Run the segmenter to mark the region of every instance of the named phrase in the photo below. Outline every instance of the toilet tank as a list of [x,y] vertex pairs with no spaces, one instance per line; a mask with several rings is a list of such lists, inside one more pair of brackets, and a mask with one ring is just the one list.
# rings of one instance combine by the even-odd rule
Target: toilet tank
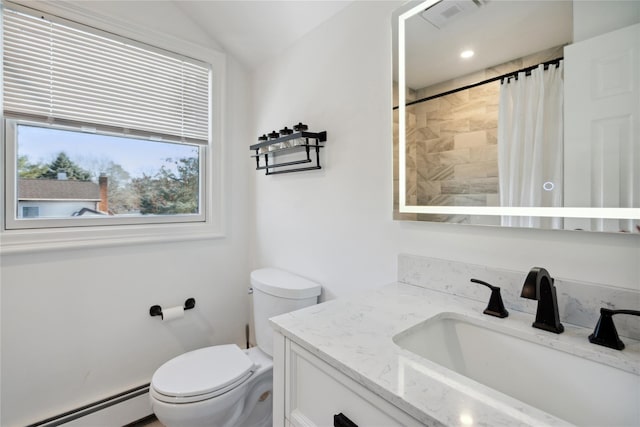
[[253,288],[253,309],[255,333],[257,344],[260,349],[272,357],[273,351],[273,331],[268,321],[269,318],[316,304],[322,287],[315,282],[285,271],[273,268],[257,269],[251,273],[251,284]]

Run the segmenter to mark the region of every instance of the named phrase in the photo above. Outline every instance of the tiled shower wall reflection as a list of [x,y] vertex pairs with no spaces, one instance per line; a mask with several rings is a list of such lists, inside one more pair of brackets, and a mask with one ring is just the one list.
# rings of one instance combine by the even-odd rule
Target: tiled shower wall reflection
[[[497,81],[409,106],[406,110],[406,167],[407,205],[453,206],[499,206],[497,147],[498,110],[500,82]],[[553,59],[561,57],[564,49],[560,46],[518,59],[468,75],[422,89],[408,89],[406,93],[407,102],[425,98]],[[399,219],[468,223],[499,224],[499,217],[474,217],[451,215],[398,214],[397,179],[398,113],[394,110],[394,218]]]
[[498,117],[499,81],[465,90],[414,105],[407,108],[411,121],[416,123],[408,129],[407,143],[415,147],[416,201],[418,205],[459,206],[495,206],[499,205],[498,194],[497,130]]

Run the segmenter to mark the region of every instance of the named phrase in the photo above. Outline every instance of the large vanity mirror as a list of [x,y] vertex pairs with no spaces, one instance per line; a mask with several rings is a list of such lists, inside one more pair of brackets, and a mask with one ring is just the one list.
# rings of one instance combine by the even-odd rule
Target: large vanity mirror
[[601,0],[431,0],[408,2],[394,14],[394,219],[556,229],[640,233],[640,22],[640,2]]

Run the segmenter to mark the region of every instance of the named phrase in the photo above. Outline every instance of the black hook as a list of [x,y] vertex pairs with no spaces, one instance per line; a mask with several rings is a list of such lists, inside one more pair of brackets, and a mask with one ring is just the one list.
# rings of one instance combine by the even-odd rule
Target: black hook
[[[151,305],[149,312],[150,316],[161,316],[161,318],[163,318],[162,307],[159,305],[153,305],[152,307]],[[185,301],[184,306],[183,305],[184,310],[189,310],[194,308],[196,304],[196,302],[194,298],[189,298]]]
[[470,282],[477,283],[486,286],[491,289],[491,294],[489,302],[487,308],[482,312],[485,314],[497,317],[502,318],[508,317],[508,312],[504,306],[500,291],[500,287],[494,286],[486,282],[476,279],[471,278]]

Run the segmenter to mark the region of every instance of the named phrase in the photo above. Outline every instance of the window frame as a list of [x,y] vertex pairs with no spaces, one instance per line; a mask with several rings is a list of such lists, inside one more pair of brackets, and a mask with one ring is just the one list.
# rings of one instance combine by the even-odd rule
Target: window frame
[[[91,27],[169,51],[188,56],[211,65],[209,91],[210,96],[209,131],[208,143],[201,153],[200,217],[194,221],[194,216],[188,215],[134,217],[135,221],[114,221],[115,218],[86,218],[62,219],[63,222],[80,221],[80,226],[62,226],[54,220],[44,219],[30,220],[44,225],[32,228],[15,228],[11,223],[17,219],[14,211],[17,206],[16,191],[16,163],[11,160],[16,158],[16,141],[7,136],[17,122],[39,126],[43,124],[29,120],[22,120],[3,116],[0,122],[0,133],[2,140],[0,156],[4,171],[0,176],[0,185],[3,189],[4,197],[0,198],[0,212],[2,223],[0,231],[0,253],[7,253],[64,248],[103,246],[216,238],[224,237],[223,199],[223,164],[221,160],[224,154],[223,139],[223,115],[226,57],[224,53],[147,28],[89,12],[76,5],[53,3],[38,3],[39,12],[48,13],[58,18]],[[17,2],[5,2],[0,6],[20,10],[34,10]],[[190,217],[188,222],[180,221],[178,217]],[[54,128],[65,128],[56,124]]]

